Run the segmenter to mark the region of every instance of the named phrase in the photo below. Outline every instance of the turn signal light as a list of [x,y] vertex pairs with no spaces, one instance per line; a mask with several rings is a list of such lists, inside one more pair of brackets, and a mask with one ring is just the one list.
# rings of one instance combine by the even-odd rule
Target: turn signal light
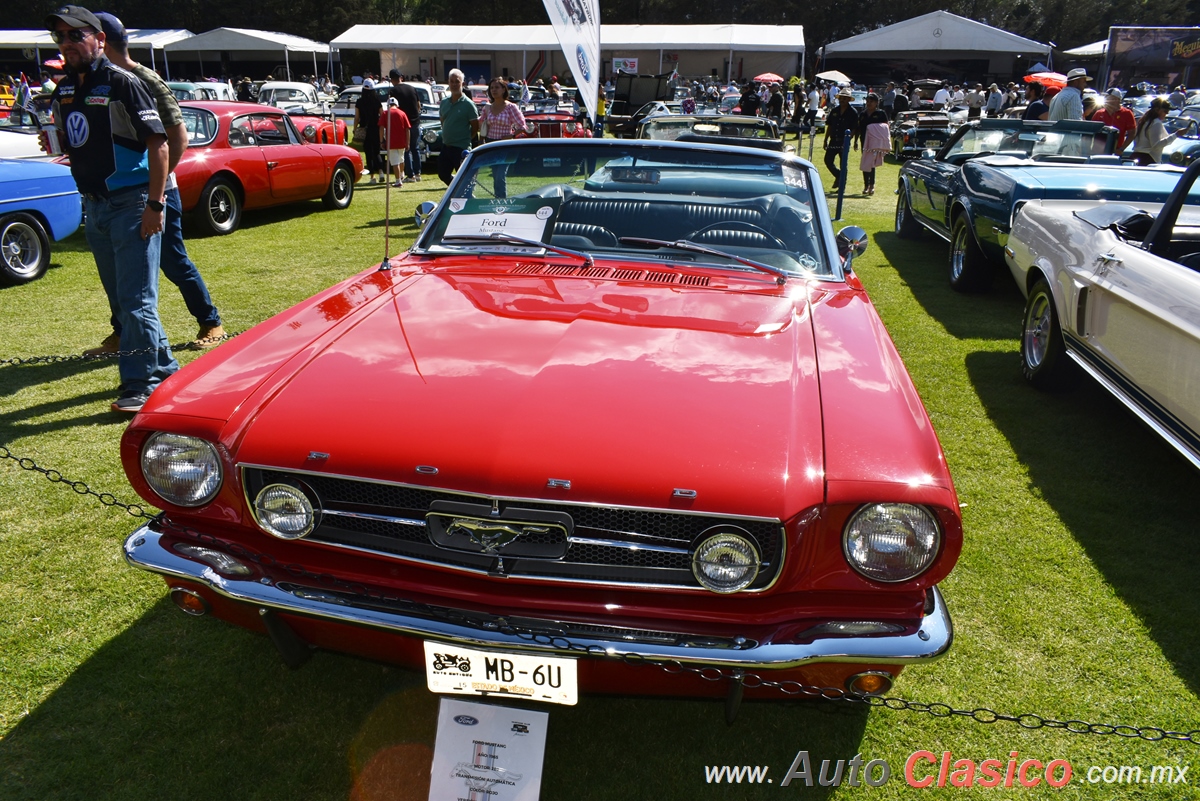
[[848,691],[855,695],[882,695],[889,691],[893,684],[893,675],[882,671],[870,671],[854,675],[847,680],[846,685]]
[[194,616],[203,616],[209,612],[209,605],[197,592],[182,588],[172,588],[170,595],[171,600],[185,613]]

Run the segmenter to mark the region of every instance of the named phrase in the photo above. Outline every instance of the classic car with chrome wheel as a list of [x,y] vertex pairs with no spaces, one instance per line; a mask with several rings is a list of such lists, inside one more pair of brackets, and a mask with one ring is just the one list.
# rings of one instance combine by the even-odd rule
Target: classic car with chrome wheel
[[1022,370],[1029,382],[1039,389],[1064,389],[1074,384],[1085,371],[1194,465],[1200,467],[1200,263],[1200,164],[1197,160],[1185,171],[1165,174],[1177,181],[1172,192],[1157,203],[1101,203],[1075,210],[1030,202],[1018,212],[1009,241],[1010,263],[1028,297],[1021,340]]
[[180,106],[190,143],[175,171],[184,212],[192,212],[195,223],[206,232],[221,235],[232,233],[240,224],[243,211],[320,198],[328,209],[344,209],[351,204],[354,186],[362,171],[362,155],[356,148],[321,141],[338,135],[336,127],[343,123],[304,119],[306,133],[311,126],[314,142],[309,142],[287,113],[267,106],[222,102],[182,102]]
[[[694,143],[526,138],[473,149],[438,205],[422,205],[423,228],[411,250],[361,273],[231,340],[162,383],[122,437],[122,459],[132,485],[164,513],[129,536],[124,551],[130,564],[162,575],[179,607],[267,633],[292,665],[319,647],[424,669],[430,689],[574,704],[577,691],[739,697],[774,694],[742,673],[864,694],[886,692],[905,665],[933,660],[951,647],[952,624],[939,588],[963,545],[959,505],[943,454],[918,395],[851,262],[868,245],[861,228],[834,232],[815,167],[787,153]],[[709,669],[672,676],[637,665],[649,659]],[[538,683],[538,667],[551,666],[555,681]]]
[[76,231],[82,221],[82,203],[69,167],[62,164],[38,160],[0,159],[0,284],[12,285],[26,283],[40,278],[47,270],[50,260],[50,242],[62,240]]
[[[895,233],[902,238],[917,238],[923,228],[950,242],[948,271],[951,288],[963,292],[981,291],[990,286],[996,267],[1000,264],[1013,213],[1020,203],[1033,198],[1064,198],[1103,197],[1107,187],[1089,182],[1082,173],[1061,170],[1064,165],[1091,165],[1120,162],[1113,153],[1116,131],[1097,122],[1067,120],[1054,122],[988,119],[962,125],[939,151],[928,150],[901,166],[898,190]],[[1043,181],[1043,176],[1056,176],[1051,182]],[[1052,163],[1060,169],[1045,168]]]

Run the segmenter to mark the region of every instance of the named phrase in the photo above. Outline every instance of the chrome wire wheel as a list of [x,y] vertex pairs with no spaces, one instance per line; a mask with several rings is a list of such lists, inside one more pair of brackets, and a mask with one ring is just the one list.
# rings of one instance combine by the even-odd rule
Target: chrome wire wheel
[[1051,309],[1051,302],[1047,294],[1038,291],[1029,300],[1023,334],[1023,343],[1022,354],[1027,370],[1036,371],[1044,362],[1049,346],[1052,324]]
[[231,231],[234,226],[238,201],[231,187],[225,184],[217,184],[209,194],[208,205],[208,213],[214,228],[220,231]]

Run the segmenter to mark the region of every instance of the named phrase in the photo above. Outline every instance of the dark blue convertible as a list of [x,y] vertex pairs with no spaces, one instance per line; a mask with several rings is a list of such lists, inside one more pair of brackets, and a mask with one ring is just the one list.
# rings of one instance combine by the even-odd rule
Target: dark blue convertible
[[961,126],[939,151],[925,151],[918,159],[905,163],[900,171],[895,231],[902,238],[916,238],[924,227],[951,243],[949,269],[951,287],[960,291],[979,291],[989,286],[995,266],[1002,263],[1003,250],[1016,205],[1031,198],[1126,198],[1124,194],[1108,195],[1109,186],[1080,172],[1090,166],[1120,164],[1119,157],[1112,155],[1117,131],[1098,122],[1078,121],[1041,122],[991,118]]

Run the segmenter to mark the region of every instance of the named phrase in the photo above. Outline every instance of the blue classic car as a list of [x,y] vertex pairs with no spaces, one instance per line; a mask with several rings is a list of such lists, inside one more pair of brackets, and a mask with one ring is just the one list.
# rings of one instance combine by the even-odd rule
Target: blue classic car
[[[1088,164],[1119,164],[1119,157],[1112,155],[1117,131],[1098,122],[1078,121],[1041,122],[993,118],[962,125],[938,152],[926,151],[920,157],[901,166],[894,231],[902,238],[916,238],[924,227],[951,243],[949,262],[950,284],[957,291],[981,291],[990,284],[994,265],[1000,264],[1014,209],[1019,202],[1033,198],[1104,197],[1102,187],[1093,185],[1076,170]],[[1064,172],[1061,165],[1073,165]]]
[[75,232],[82,220],[81,199],[68,167],[57,163],[33,160],[0,159],[0,284],[18,284],[30,282],[42,276],[48,267],[50,255],[49,240],[59,241]]

